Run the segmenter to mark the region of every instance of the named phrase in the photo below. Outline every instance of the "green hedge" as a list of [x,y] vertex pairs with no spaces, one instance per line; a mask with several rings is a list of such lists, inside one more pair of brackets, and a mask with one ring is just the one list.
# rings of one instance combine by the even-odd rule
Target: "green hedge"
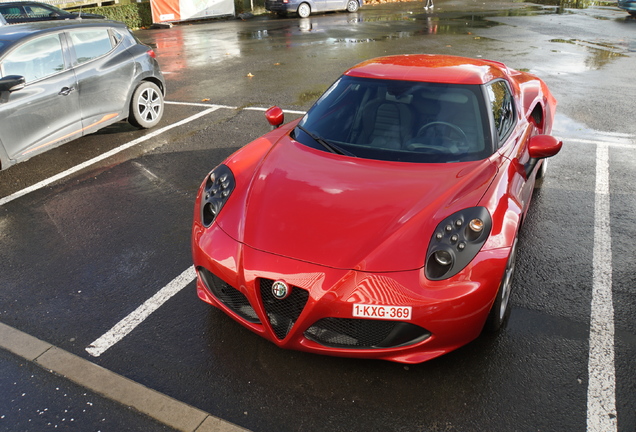
[[149,2],[144,2],[142,3],[137,3],[118,5],[89,8],[83,8],[82,12],[99,14],[113,20],[124,22],[132,29],[147,28],[152,25],[152,16],[150,4]]

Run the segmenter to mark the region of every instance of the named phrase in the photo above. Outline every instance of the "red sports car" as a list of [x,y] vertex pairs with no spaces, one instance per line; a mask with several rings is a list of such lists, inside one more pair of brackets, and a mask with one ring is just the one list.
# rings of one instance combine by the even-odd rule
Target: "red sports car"
[[301,119],[283,125],[283,111],[275,106],[265,116],[276,129],[237,151],[205,178],[195,204],[192,243],[198,296],[253,331],[281,347],[329,355],[381,359],[407,363],[419,363],[447,353],[473,340],[485,329],[498,330],[507,319],[518,234],[530,202],[535,182],[545,173],[545,158],[556,155],[563,143],[550,135],[557,103],[544,82],[530,74],[514,70],[499,62],[438,55],[398,55],[368,60],[346,71]]

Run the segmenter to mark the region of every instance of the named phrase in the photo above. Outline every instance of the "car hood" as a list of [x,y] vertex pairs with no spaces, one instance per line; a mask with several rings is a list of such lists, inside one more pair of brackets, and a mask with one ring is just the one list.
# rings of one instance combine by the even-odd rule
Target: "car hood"
[[490,160],[442,164],[427,164],[379,161],[343,156],[309,148],[284,135],[262,159],[249,179],[242,172],[237,179],[237,188],[231,198],[233,210],[221,213],[217,222],[227,233],[246,245],[262,251],[329,267],[380,272],[409,270],[423,267],[429,241],[437,224],[455,211],[477,205],[498,170]]

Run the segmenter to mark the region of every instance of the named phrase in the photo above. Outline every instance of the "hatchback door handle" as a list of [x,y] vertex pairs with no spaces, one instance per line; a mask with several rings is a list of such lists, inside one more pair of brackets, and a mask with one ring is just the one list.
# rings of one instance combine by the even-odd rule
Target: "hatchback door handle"
[[68,95],[76,89],[73,87],[65,87],[61,89],[61,91],[57,94],[60,95],[66,96]]

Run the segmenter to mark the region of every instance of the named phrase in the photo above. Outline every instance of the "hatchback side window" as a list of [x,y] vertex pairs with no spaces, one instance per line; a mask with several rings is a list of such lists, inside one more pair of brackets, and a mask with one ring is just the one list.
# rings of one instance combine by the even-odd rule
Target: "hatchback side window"
[[489,99],[500,144],[504,141],[507,136],[511,131],[514,124],[515,115],[514,110],[514,105],[512,99],[511,93],[507,84],[503,81],[495,81],[487,86]]
[[34,39],[26,42],[7,55],[0,65],[2,76],[13,75],[17,75],[24,76],[27,83],[52,75],[65,69],[64,61],[61,42],[58,34],[53,34]]
[[85,63],[101,56],[109,52],[113,47],[112,39],[107,28],[101,29],[85,29],[73,30],[70,34],[76,55],[77,63],[80,64]]

